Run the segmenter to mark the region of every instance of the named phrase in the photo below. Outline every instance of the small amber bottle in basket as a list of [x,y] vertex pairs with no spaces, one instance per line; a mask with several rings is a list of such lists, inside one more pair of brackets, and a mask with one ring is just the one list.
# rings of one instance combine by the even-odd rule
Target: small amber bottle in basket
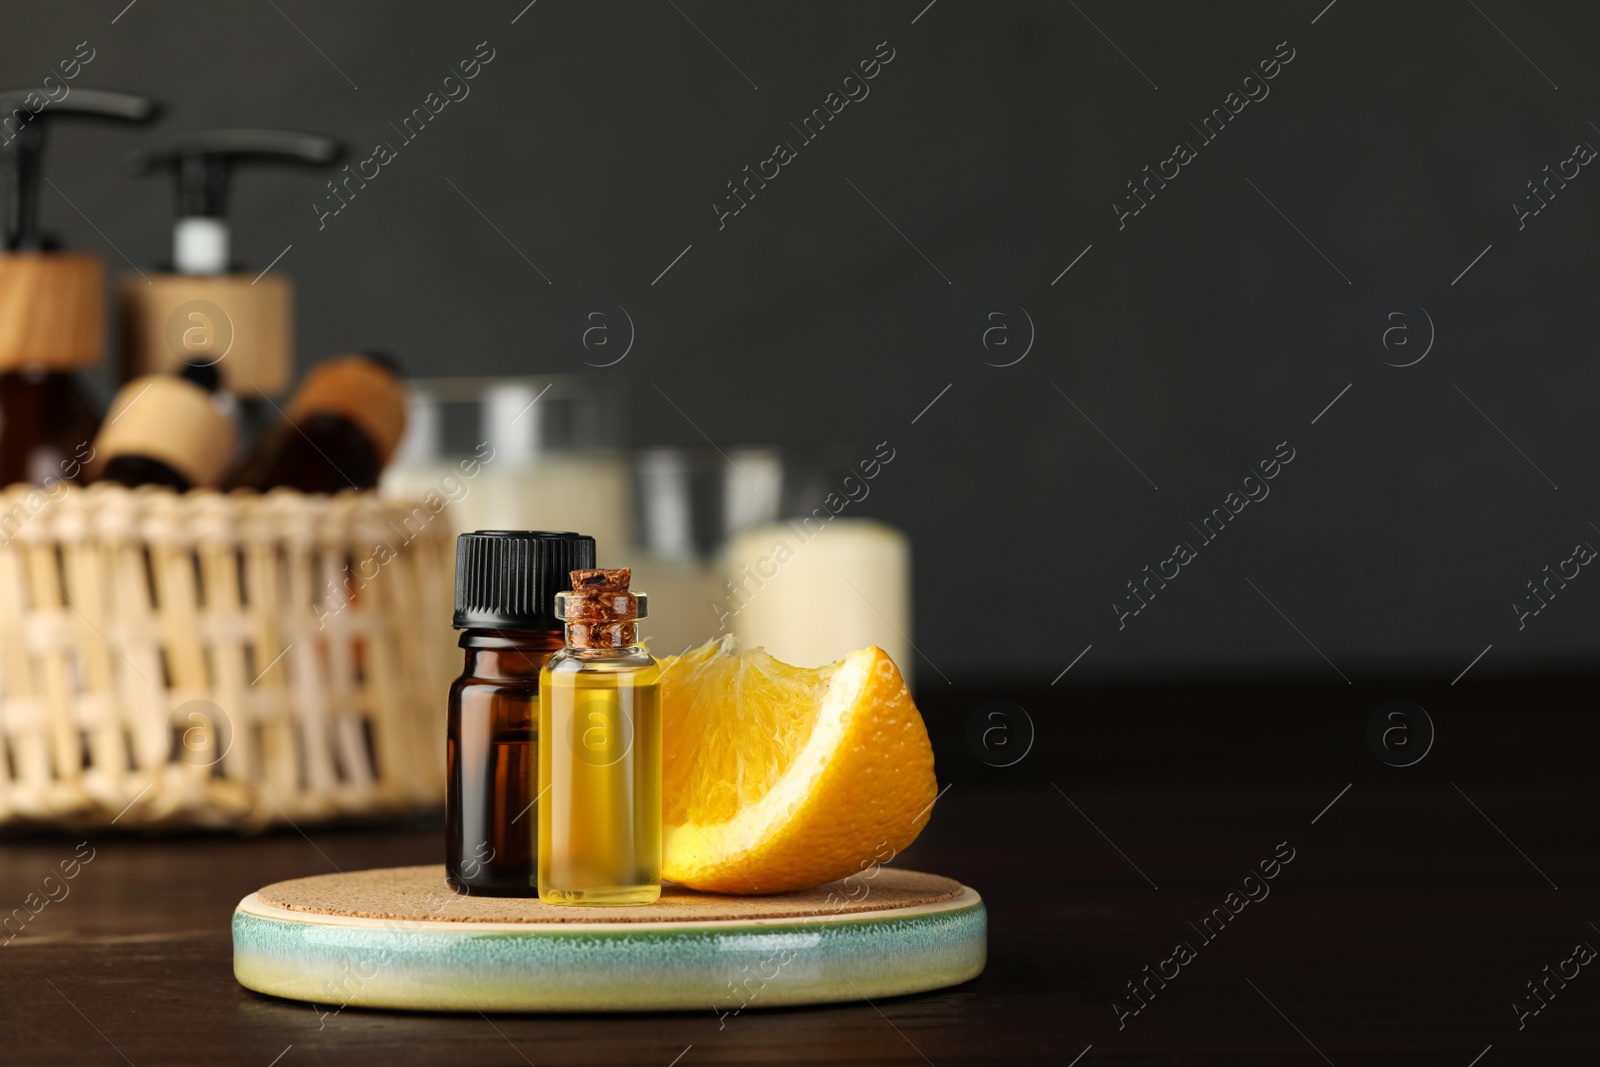
[[538,825],[539,700],[541,667],[563,646],[562,623],[551,613],[556,592],[566,586],[569,571],[594,565],[595,539],[580,534],[527,531],[477,531],[458,538],[454,626],[464,631],[459,642],[465,653],[465,667],[450,689],[447,736],[448,762],[446,857],[446,879],[457,892],[476,895],[532,896],[537,893],[535,837]]

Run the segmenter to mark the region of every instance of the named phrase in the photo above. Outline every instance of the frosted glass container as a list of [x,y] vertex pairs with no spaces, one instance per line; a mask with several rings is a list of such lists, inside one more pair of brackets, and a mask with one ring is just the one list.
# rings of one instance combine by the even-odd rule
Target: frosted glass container
[[875,520],[836,518],[824,524],[795,521],[758,527],[737,537],[726,552],[725,582],[720,595],[708,608],[708,618],[736,634],[745,647],[762,646],[779,659],[798,666],[815,667],[836,661],[855,649],[875,644],[887,651],[909,680],[913,667],[910,545],[904,533]]

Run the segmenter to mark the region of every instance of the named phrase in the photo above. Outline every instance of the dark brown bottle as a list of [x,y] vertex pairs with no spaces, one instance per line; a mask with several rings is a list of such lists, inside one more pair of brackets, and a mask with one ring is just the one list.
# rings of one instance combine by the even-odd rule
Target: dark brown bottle
[[570,570],[591,568],[596,555],[594,538],[578,534],[531,531],[477,531],[458,538],[454,627],[463,631],[459,644],[465,651],[464,670],[450,689],[447,732],[448,775],[445,856],[447,882],[460,894],[509,896],[537,896],[537,840],[539,677],[544,663],[564,646],[563,623],[553,615],[555,593],[567,587]]
[[36,371],[12,371],[0,373],[0,487],[22,481],[48,485],[58,480],[74,480],[94,454],[92,444],[100,422],[99,415],[72,373]]
[[226,488],[246,487],[261,490],[287,486],[308,493],[332,493],[351,488],[362,490],[375,488],[404,431],[406,409],[404,388],[392,360],[382,355],[364,354],[337,357],[323,362],[310,373],[288,405],[282,420],[263,434],[225,481]]

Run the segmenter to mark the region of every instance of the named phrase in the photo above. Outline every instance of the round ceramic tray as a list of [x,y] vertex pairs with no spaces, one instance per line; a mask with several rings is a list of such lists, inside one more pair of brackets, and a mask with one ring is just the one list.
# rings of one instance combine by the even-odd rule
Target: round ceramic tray
[[766,897],[719,896],[666,886],[660,902],[646,907],[558,908],[533,899],[456,896],[446,885],[441,866],[384,869],[304,878],[270,885],[240,901],[233,918],[234,974],[245,988],[337,1009],[345,1006],[436,1011],[486,1012],[711,1010],[715,1011],[873,999],[946,987],[975,978],[985,966],[987,913],[977,892],[949,878],[888,868],[809,891]]

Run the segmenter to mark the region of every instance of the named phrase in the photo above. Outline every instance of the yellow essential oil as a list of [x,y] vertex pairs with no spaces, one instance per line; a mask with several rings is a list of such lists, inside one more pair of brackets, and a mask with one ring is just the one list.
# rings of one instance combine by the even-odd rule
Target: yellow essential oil
[[566,624],[566,646],[541,669],[539,727],[539,818],[537,884],[541,901],[559,905],[634,905],[654,902],[660,896],[662,773],[659,665],[636,641],[637,619],[647,615],[647,596],[628,592],[629,570],[573,570],[573,591],[556,595],[556,615]]

